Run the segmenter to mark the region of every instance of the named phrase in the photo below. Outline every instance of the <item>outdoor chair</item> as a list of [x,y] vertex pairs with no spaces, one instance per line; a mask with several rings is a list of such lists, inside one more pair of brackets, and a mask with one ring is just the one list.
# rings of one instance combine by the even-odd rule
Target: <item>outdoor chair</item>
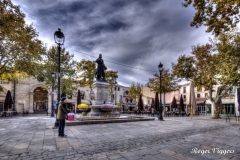
[[184,112],[180,112],[179,115],[181,115],[183,117],[187,114]]
[[178,116],[178,118],[180,113],[179,112],[175,112],[175,116]]
[[148,116],[151,116],[151,112],[149,111],[147,112]]

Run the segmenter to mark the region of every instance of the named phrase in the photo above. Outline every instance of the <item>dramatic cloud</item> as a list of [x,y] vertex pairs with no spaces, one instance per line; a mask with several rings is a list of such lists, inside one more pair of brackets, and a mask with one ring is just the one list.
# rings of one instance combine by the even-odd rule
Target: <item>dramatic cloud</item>
[[208,38],[212,34],[206,34],[204,27],[196,29],[189,26],[195,11],[192,7],[186,8],[181,7],[181,0],[176,1],[162,0],[94,0],[54,0],[56,1],[42,0],[35,1],[29,0],[21,0],[21,2],[14,0],[12,1],[21,6],[22,10],[26,14],[28,22],[33,22],[34,26],[40,34],[40,38],[46,42],[49,46],[54,45],[53,35],[57,28],[61,28],[66,37],[66,41],[65,46],[75,57],[79,62],[82,58],[93,60],[97,58],[99,53],[103,53],[103,58],[109,70],[117,70],[119,74],[118,83],[124,85],[130,85],[132,81],[146,84],[148,80],[154,73],[158,72],[158,65],[161,61],[165,68],[171,69],[171,63],[176,61],[179,55],[186,54],[190,54],[191,50],[191,46],[199,44],[204,44],[208,42]]

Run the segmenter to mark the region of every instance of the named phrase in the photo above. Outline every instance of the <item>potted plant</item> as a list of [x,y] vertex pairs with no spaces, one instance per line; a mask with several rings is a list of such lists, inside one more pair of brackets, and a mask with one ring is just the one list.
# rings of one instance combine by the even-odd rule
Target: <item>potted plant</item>
[[125,92],[128,96],[129,91],[127,90]]
[[102,104],[100,108],[101,111],[108,112],[112,111],[115,106],[112,104]]
[[128,102],[128,100],[130,99],[126,98],[126,102]]
[[85,112],[89,111],[90,109],[89,105],[87,104],[79,104],[78,106],[78,110]]

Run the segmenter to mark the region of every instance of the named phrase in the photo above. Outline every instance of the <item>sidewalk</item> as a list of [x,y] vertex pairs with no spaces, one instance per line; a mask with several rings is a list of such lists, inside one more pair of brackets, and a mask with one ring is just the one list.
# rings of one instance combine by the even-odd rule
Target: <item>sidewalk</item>
[[230,123],[226,123],[225,119],[213,120],[208,117],[193,117],[193,120],[189,117],[164,117],[165,121],[158,121],[157,118],[153,121],[149,121],[122,123],[112,123],[74,126],[67,126],[64,133],[67,134],[67,138],[58,138],[58,129],[52,129],[55,119],[45,115],[29,115],[24,117],[20,117],[0,118],[0,159],[79,159],[114,160],[114,159],[123,160],[127,159],[134,160],[144,159],[151,160],[168,159],[166,160],[177,159],[230,159],[237,160],[240,156],[240,123],[232,119]]

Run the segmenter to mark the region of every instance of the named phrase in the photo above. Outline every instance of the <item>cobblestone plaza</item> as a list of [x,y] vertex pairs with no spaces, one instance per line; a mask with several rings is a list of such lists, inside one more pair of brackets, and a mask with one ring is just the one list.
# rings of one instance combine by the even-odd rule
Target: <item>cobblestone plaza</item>
[[122,123],[111,123],[87,125],[70,126],[66,126],[65,131],[67,138],[59,138],[57,129],[52,129],[55,119],[45,115],[38,115],[36,116],[31,115],[22,117],[19,116],[0,118],[0,159],[22,159],[26,160],[31,159],[78,159],[82,160],[86,159],[101,160],[137,160],[141,159],[154,160],[164,159],[168,160],[175,159],[197,159],[201,160],[214,159],[223,159],[240,160],[240,122],[232,119],[230,123],[226,123],[225,119],[214,120],[209,117],[194,117],[191,119],[188,117],[171,117],[165,118],[165,121],[158,121],[157,118],[153,121],[146,121]]

